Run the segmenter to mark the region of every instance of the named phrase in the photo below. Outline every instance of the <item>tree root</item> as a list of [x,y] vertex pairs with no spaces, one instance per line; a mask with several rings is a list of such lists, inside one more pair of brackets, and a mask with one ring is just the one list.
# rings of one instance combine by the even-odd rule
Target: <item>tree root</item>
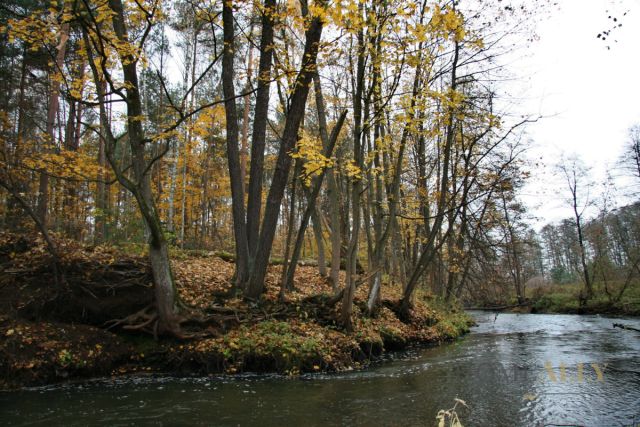
[[[178,312],[170,325],[163,325],[153,303],[136,312],[122,318],[110,320],[103,325],[107,330],[118,328],[124,331],[134,331],[151,334],[156,338],[161,335],[182,340],[197,339],[220,336],[224,332],[242,325],[251,325],[262,321],[273,320],[284,320],[292,318],[313,316],[321,323],[334,324],[337,320],[335,314],[335,305],[342,299],[343,289],[332,295],[317,295],[293,304],[271,303],[250,305],[246,307],[229,307],[221,305],[212,305],[204,309],[192,307],[182,303],[178,305]],[[366,281],[359,281],[359,285]]]
[[147,306],[135,313],[120,319],[115,319],[105,322],[104,326],[107,331],[117,326],[121,326],[125,329],[135,330],[136,329],[141,329],[150,324],[153,320],[157,319],[157,313],[149,313],[154,311],[153,305],[147,305]]
[[[175,316],[172,323],[168,326],[165,325],[161,327],[160,317],[154,305],[150,304],[137,312],[123,318],[110,320],[103,325],[108,331],[114,328],[120,328],[126,331],[138,331],[152,335],[157,339],[160,335],[164,335],[183,340],[198,338],[202,338],[220,335],[219,330],[226,329],[226,322],[231,321],[241,323],[242,321],[235,310],[222,307],[217,308],[219,312],[226,313],[235,313],[232,315],[228,314],[224,315],[219,314],[207,315],[203,312],[189,307],[183,306],[181,314]],[[185,330],[185,326],[197,326],[196,330],[190,331]]]

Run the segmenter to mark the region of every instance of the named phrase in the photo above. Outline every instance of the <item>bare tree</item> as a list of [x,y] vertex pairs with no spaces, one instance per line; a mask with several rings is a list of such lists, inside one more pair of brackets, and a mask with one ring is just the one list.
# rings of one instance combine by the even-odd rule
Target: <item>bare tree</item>
[[564,179],[569,195],[566,199],[567,204],[571,207],[574,215],[574,224],[577,231],[581,270],[585,287],[584,292],[580,298],[581,305],[593,297],[593,279],[590,273],[587,263],[587,257],[584,233],[584,216],[585,212],[591,205],[590,192],[593,185],[588,176],[589,170],[579,158],[572,157],[567,159],[563,159],[557,166],[557,170],[560,176]]
[[629,130],[628,140],[624,148],[624,151],[619,162],[624,176],[628,177],[632,180],[631,185],[632,190],[631,192],[634,197],[640,196],[640,125],[634,125]]

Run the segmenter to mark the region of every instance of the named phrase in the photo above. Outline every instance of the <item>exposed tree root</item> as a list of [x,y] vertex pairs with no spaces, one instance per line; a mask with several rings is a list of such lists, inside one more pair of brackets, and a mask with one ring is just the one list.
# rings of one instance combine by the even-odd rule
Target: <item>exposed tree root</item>
[[150,334],[157,338],[162,335],[184,340],[220,335],[220,330],[225,330],[229,328],[229,323],[242,323],[246,321],[247,313],[230,308],[222,307],[212,307],[206,311],[214,311],[216,314],[208,314],[202,310],[182,305],[181,314],[177,315],[169,325],[162,325],[160,317],[154,305],[150,304],[142,309],[132,314],[119,319],[113,319],[107,322],[102,326],[109,330],[117,327],[127,331],[137,331]]
[[334,307],[326,301],[327,297],[319,296],[315,298],[309,298],[296,304],[268,303],[258,304],[240,308],[211,305],[205,309],[201,309],[184,306],[169,327],[163,326],[155,307],[151,304],[132,314],[119,319],[113,319],[103,325],[106,329],[119,328],[128,331],[136,331],[150,334],[156,337],[162,335],[184,340],[218,336],[227,331],[242,325],[251,325],[262,321],[277,319],[282,320],[294,318],[315,318],[320,324],[334,324],[336,320]]
[[157,318],[157,313],[149,313],[154,310],[153,305],[150,304],[137,312],[120,319],[115,319],[105,322],[104,327],[109,330],[115,327],[121,326],[125,329],[134,330],[143,328]]

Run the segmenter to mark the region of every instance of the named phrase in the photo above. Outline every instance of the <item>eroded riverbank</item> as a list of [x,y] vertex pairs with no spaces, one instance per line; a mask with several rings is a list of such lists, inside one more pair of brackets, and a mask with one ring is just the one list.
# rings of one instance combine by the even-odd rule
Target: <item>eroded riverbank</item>
[[184,325],[190,336],[180,340],[164,337],[156,337],[138,330],[127,330],[117,319],[147,308],[151,299],[152,279],[144,257],[126,255],[108,247],[87,247],[68,241],[64,257],[60,263],[66,274],[66,284],[54,285],[48,258],[41,244],[19,240],[5,245],[0,283],[0,389],[50,384],[96,377],[112,377],[149,373],[187,376],[252,372],[277,373],[294,376],[307,372],[332,372],[363,368],[386,352],[416,345],[432,345],[452,340],[469,330],[470,318],[456,307],[442,306],[426,294],[417,295],[408,318],[400,319],[398,305],[403,291],[398,284],[384,283],[380,303],[372,314],[367,311],[367,286],[360,286],[356,292],[352,319],[354,331],[347,334],[340,322],[340,304],[329,281],[318,273],[317,268],[300,266],[294,280],[295,289],[287,294],[284,300],[279,295],[282,265],[270,265],[266,281],[266,290],[260,302],[250,302],[231,292],[234,264],[214,255],[186,256],[176,259],[173,264],[181,300],[207,320]]

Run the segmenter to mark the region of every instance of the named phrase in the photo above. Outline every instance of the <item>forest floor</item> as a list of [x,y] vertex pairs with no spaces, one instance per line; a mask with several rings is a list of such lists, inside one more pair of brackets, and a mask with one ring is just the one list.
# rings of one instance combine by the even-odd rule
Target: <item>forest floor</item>
[[96,377],[149,374],[192,375],[231,374],[246,372],[273,372],[289,375],[297,375],[304,372],[328,372],[363,368],[386,351],[399,350],[416,345],[431,345],[454,339],[469,330],[471,319],[461,309],[440,306],[427,296],[418,293],[409,322],[399,320],[395,309],[402,293],[399,285],[386,284],[382,289],[382,302],[374,316],[365,315],[367,285],[360,286],[356,293],[353,318],[355,332],[346,334],[337,321],[340,305],[325,304],[333,292],[327,280],[318,274],[317,267],[299,266],[295,279],[295,290],[287,294],[286,303],[278,300],[281,266],[270,266],[266,283],[266,292],[260,303],[249,303],[228,293],[234,265],[217,256],[207,254],[174,256],[173,267],[181,299],[189,306],[203,313],[208,313],[215,321],[189,339],[156,338],[138,331],[127,331],[114,322],[151,304],[151,275],[145,257],[127,255],[111,247],[104,246],[88,247],[63,239],[57,240],[65,282],[57,284],[46,248],[40,238],[0,234],[0,389],[49,384],[69,380]]

